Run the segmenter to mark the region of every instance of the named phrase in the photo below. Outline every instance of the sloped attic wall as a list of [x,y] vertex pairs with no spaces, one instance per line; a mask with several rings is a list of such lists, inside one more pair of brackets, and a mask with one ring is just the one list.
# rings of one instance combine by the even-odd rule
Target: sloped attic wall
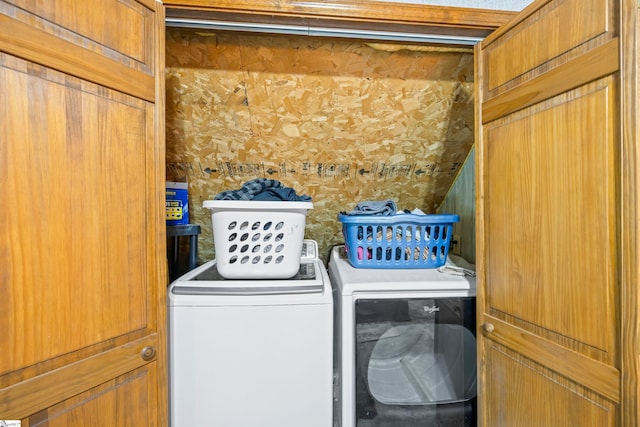
[[204,230],[199,240],[201,262],[214,257],[210,214],[201,204],[223,190],[239,188],[243,182],[258,177],[270,177],[313,198],[314,208],[307,217],[306,237],[318,241],[321,255],[325,260],[331,246],[343,242],[337,213],[352,209],[358,201],[394,199],[399,208],[419,208],[431,214],[437,210],[473,144],[473,50],[377,44],[360,41],[205,32],[201,30],[167,29],[167,157],[168,179],[188,179],[191,222],[200,224]]
[[473,146],[457,177],[451,187],[443,202],[438,209],[438,213],[454,212],[460,216],[460,222],[453,224],[453,234],[456,238],[458,247],[459,255],[469,262],[475,264],[476,258],[475,195],[475,149]]

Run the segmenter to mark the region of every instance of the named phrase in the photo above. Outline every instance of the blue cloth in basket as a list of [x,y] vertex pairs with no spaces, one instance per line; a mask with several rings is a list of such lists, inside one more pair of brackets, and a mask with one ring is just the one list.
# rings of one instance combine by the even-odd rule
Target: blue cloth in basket
[[215,196],[214,200],[246,200],[269,201],[310,201],[311,197],[307,195],[298,195],[294,189],[288,187],[284,187],[281,182],[272,179],[262,178],[258,178],[245,182],[240,189],[234,190],[227,190],[222,192]]
[[367,215],[390,216],[395,215],[397,211],[396,205],[394,201],[389,199],[384,201],[365,201],[358,203],[354,209],[350,212],[346,213],[346,215]]
[[[343,214],[351,216],[362,215],[387,216],[392,216],[396,214],[397,210],[395,202],[390,199],[389,200],[379,201],[365,201],[358,203],[353,211]],[[362,229],[358,228],[358,239],[363,239]]]

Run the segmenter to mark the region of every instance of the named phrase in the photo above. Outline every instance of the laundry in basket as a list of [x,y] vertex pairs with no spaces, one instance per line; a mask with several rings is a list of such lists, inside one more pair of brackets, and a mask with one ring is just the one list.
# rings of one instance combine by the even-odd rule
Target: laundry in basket
[[283,186],[279,181],[262,178],[244,182],[240,189],[224,191],[216,196],[215,200],[205,200],[202,206],[211,210],[215,253],[217,270],[226,279],[285,279],[293,277],[299,270],[307,213],[314,206],[309,196],[297,194],[293,189]]
[[[403,269],[436,268],[445,264],[451,239],[453,223],[460,221],[458,215],[438,214],[412,213],[395,213],[395,205],[383,200],[383,202],[361,202],[349,213],[340,213],[337,218],[342,224],[342,230],[345,241],[345,248],[350,262],[355,268],[386,269]],[[378,207],[378,209],[358,209],[363,205]]]
[[245,182],[240,189],[223,191],[214,198],[217,200],[243,200],[266,201],[311,201],[311,197],[306,195],[298,195],[293,188],[285,187],[280,181],[266,178],[258,178]]

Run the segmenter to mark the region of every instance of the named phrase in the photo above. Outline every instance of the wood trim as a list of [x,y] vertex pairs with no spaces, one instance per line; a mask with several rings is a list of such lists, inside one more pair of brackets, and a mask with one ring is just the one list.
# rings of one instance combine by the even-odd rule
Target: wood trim
[[636,0],[621,0],[620,20],[621,44],[620,48],[621,64],[621,107],[621,146],[620,155],[621,169],[620,200],[621,224],[620,229],[621,258],[620,269],[621,273],[620,310],[621,333],[619,339],[621,351],[621,386],[622,392],[620,421],[622,426],[640,426],[640,410],[637,405],[640,400],[640,309],[640,232],[638,221],[640,214],[640,130],[638,126],[640,119],[640,47],[640,3]]
[[150,363],[142,359],[141,354],[142,349],[150,346],[157,349],[157,335],[153,334],[125,345],[27,380],[0,390],[0,413],[4,419],[23,419],[34,413],[66,399],[78,393],[78,390],[87,390],[111,379]]
[[181,10],[192,10],[202,12],[216,12],[241,14],[247,17],[258,15],[276,17],[302,18],[324,21],[360,22],[364,21],[371,22],[403,24],[419,26],[437,26],[454,28],[487,30],[487,34],[509,21],[517,13],[508,11],[431,6],[426,5],[355,0],[314,1],[285,0],[277,2],[262,0],[168,0],[163,3],[167,9],[167,16],[173,16]]
[[524,9],[513,19],[504,25],[499,28],[495,31],[483,41],[483,48],[487,49],[486,48],[510,30],[529,18],[532,14],[536,12],[547,4],[551,2],[551,0],[537,0],[530,4]]
[[146,7],[152,11],[156,10],[156,4],[159,4],[158,0],[134,0],[138,3]]
[[70,75],[108,87],[132,95],[150,102],[154,101],[155,96],[154,77],[129,68],[118,62],[59,38],[5,15],[0,15],[0,50],[32,62],[44,65]]
[[[607,75],[614,73],[619,70],[619,39],[616,38],[536,78],[532,79],[501,94],[484,102],[481,107],[483,112],[482,119],[484,124],[555,96]],[[553,90],[543,90],[549,86]]]
[[[489,336],[485,336],[483,340],[490,340],[511,348],[517,348],[522,355],[544,366],[552,366],[558,373],[591,389],[595,392],[617,403],[620,402],[620,372],[612,366],[596,361],[579,353],[567,349],[507,323],[493,316],[485,314],[483,322],[492,324],[494,329]],[[584,373],[589,371],[590,375],[585,377]]]
[[[476,223],[476,297],[477,341],[478,345],[477,360],[478,420],[478,426],[487,426],[487,411],[488,405],[484,403],[486,386],[486,373],[485,364],[481,362],[487,359],[487,344],[482,335],[482,326],[484,322],[484,308],[486,304],[486,247],[485,180],[484,164],[486,166],[485,155],[484,129],[481,124],[482,114],[482,108],[476,107],[474,112],[476,149],[475,154],[475,199],[476,213],[475,217]],[[483,102],[484,69],[481,45],[476,45],[474,49],[474,80],[475,84],[474,91],[476,99],[476,106],[481,106]]]
[[158,333],[158,344],[157,361],[158,365],[157,414],[158,426],[169,426],[168,389],[168,362],[167,303],[168,268],[166,256],[165,185],[166,178],[165,161],[166,149],[165,88],[165,10],[162,4],[157,2],[155,12],[155,26],[154,37],[156,75],[155,84],[155,99],[153,128],[154,134],[154,148],[150,151],[154,154],[151,169],[146,172],[150,183],[150,193],[149,200],[154,201],[149,213],[151,225],[149,236],[153,238],[148,243],[150,258],[150,283],[157,289],[156,293],[155,308],[157,312],[157,318],[163,321],[156,325]]

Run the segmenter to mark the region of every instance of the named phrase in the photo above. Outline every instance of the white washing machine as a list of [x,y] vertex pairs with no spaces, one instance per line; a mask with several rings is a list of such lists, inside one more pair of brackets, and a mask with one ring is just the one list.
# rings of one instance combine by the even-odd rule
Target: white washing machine
[[214,259],[174,281],[168,291],[170,360],[170,418],[172,427],[199,426],[232,427],[331,427],[333,417],[333,375],[332,356],[333,308],[331,286],[325,267],[317,257],[317,243],[305,239],[299,273],[291,279],[275,280],[225,280],[217,272]]
[[336,424],[345,427],[419,427],[428,426],[451,427],[471,427],[477,425],[476,401],[475,278],[443,274],[434,269],[356,269],[349,263],[342,245],[332,249],[329,265],[329,275],[334,288],[335,328],[335,364],[338,395],[336,402]]

